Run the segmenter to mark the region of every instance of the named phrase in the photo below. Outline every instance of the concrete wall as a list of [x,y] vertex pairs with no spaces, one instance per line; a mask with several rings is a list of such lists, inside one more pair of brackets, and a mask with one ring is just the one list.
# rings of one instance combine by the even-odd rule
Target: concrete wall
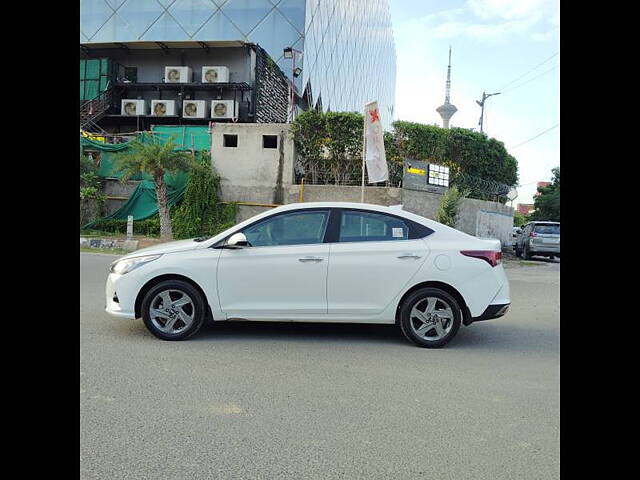
[[[510,207],[497,202],[491,202],[474,199],[464,199],[461,205],[455,228],[471,235],[481,238],[495,238],[500,240],[503,246],[510,245],[514,210]],[[403,189],[403,209],[427,218],[435,220],[443,193],[436,193]]]
[[140,182],[138,181],[129,181],[123,185],[119,180],[111,179],[105,179],[101,181],[102,185],[102,193],[109,197],[109,196],[118,197],[124,197],[124,199],[120,199],[106,198],[104,215],[110,215],[119,209],[127,200],[130,195],[135,189]]
[[[303,202],[332,201],[361,202],[361,186],[314,185],[304,185],[303,194]],[[369,203],[381,205],[397,205],[402,203],[402,189],[389,187],[365,187],[365,203]],[[299,202],[301,185],[292,185],[289,189],[288,195],[286,203],[294,203]]]
[[[212,161],[221,178],[222,197],[226,201],[278,204],[284,203],[286,190],[293,182],[293,162],[294,149],[293,142],[289,135],[289,124],[261,124],[215,123],[212,129]],[[278,139],[276,149],[263,148],[263,135],[276,135]],[[229,135],[237,135],[238,147],[224,147],[224,134]]]

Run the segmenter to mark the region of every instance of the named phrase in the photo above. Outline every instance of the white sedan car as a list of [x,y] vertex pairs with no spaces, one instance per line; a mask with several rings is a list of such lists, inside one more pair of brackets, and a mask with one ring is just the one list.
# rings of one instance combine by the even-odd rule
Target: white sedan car
[[195,334],[206,321],[234,320],[398,324],[407,338],[421,347],[441,347],[454,338],[460,325],[503,316],[510,306],[509,285],[501,263],[501,246],[498,240],[479,239],[396,207],[337,202],[287,204],[253,217],[213,237],[177,241],[136,251],[115,261],[106,282],[106,311],[112,315],[132,319],[141,318],[154,335],[165,340],[182,340]]

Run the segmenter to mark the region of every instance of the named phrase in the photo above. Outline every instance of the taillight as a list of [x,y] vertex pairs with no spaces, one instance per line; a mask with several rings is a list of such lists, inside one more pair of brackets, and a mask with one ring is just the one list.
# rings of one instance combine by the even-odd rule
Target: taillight
[[529,236],[531,237],[535,237],[537,236],[536,232],[531,232]]
[[487,261],[492,267],[494,267],[501,263],[502,255],[502,251],[472,250],[462,251],[460,253],[466,256],[477,258]]

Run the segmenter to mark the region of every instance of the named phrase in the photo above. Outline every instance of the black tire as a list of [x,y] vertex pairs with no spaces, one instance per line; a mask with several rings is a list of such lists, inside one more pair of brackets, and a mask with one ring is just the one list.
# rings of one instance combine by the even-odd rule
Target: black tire
[[531,260],[532,256],[530,252],[529,246],[525,243],[524,248],[524,259],[527,260]]
[[[399,323],[403,334],[410,341],[421,347],[430,348],[439,348],[445,345],[454,338],[460,328],[462,317],[462,313],[461,308],[455,298],[446,292],[437,288],[423,288],[416,291],[407,297],[403,303],[400,310],[400,319]],[[446,336],[438,340],[430,340],[422,337],[417,334],[411,324],[412,320],[410,317],[411,312],[414,306],[425,299],[427,297],[435,297],[441,299],[449,305],[453,314],[451,327]]]
[[[146,327],[152,334],[161,339],[173,341],[186,339],[197,333],[205,322],[207,315],[207,308],[203,296],[194,286],[187,282],[180,280],[167,280],[156,285],[149,290],[143,299],[141,307],[143,319]],[[182,322],[183,329],[175,333],[168,333],[163,331],[159,328],[151,317],[150,312],[151,302],[161,293],[168,290],[173,291],[181,292],[189,297],[192,302],[192,307],[188,306],[193,319],[192,323],[186,329],[186,323]]]
[[522,256],[522,252],[516,245],[515,249],[515,253],[516,257],[521,258]]

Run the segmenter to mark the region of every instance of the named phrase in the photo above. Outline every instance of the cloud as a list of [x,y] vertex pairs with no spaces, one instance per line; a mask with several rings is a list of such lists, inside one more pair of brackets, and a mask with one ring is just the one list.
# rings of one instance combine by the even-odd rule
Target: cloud
[[[436,38],[451,38],[461,36],[466,36],[474,39],[488,41],[500,41],[514,35],[528,35],[535,40],[543,40],[551,37],[554,31],[559,25],[558,0],[469,0],[462,8],[450,9],[430,14],[416,20],[424,28],[429,30]],[[547,31],[543,32],[535,31],[545,27]]]

